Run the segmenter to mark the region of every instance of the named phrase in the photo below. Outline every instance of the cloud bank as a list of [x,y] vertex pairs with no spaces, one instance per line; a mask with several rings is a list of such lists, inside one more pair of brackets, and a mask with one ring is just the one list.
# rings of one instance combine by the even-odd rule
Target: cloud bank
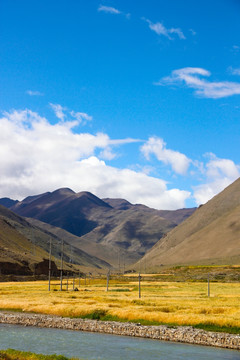
[[168,189],[166,181],[149,176],[143,172],[139,172],[128,169],[120,169],[108,165],[101,159],[101,153],[105,154],[105,158],[111,158],[113,146],[121,146],[125,144],[138,141],[137,139],[110,139],[107,134],[101,133],[94,134],[84,133],[75,133],[73,129],[77,121],[66,121],[63,107],[54,105],[53,108],[59,121],[55,124],[51,124],[47,119],[28,109],[24,110],[14,110],[10,112],[5,112],[0,120],[0,197],[7,196],[16,199],[21,199],[26,196],[54,190],[61,187],[71,187],[75,192],[87,190],[101,197],[117,197],[124,198],[133,203],[141,203],[160,209],[177,209],[185,206],[185,201],[190,197],[190,192],[177,189]]
[[[150,172],[140,165],[138,171],[128,168],[117,168],[109,165],[104,160],[110,161],[117,156],[115,147],[138,142],[143,140],[129,138],[121,139],[110,139],[108,135],[104,133],[93,134],[75,131],[75,127],[85,119],[89,120],[87,113],[67,112],[76,118],[67,121],[64,107],[55,104],[54,109],[59,122],[52,124],[39,114],[28,109],[5,112],[0,119],[0,197],[9,197],[20,200],[27,196],[54,190],[61,187],[69,187],[77,192],[87,190],[100,197],[124,198],[133,203],[141,203],[157,209],[176,209],[185,207],[187,199],[194,198],[197,205],[204,203],[221,191],[240,176],[240,166],[235,164],[232,160],[219,158],[213,154],[207,154],[208,160],[200,163],[188,158],[185,154],[167,148],[166,143],[159,137],[151,137],[140,147],[140,151],[149,163]],[[152,156],[165,165],[171,167],[174,176],[183,175],[193,181],[197,177],[201,184],[194,187],[192,192],[170,187],[166,180],[150,176]],[[194,171],[189,170],[194,167]]]

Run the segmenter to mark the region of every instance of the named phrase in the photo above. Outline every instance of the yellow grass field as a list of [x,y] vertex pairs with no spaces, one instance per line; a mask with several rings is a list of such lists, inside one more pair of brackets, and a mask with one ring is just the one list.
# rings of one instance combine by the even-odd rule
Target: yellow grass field
[[69,281],[69,290],[66,292],[66,280],[64,280],[63,291],[60,291],[59,281],[52,282],[50,293],[47,281],[25,282],[14,282],[0,283],[0,309],[4,309],[66,316],[83,317],[98,313],[104,315],[104,319],[132,320],[136,321],[140,319],[147,321],[167,324],[188,325],[210,324],[219,327],[235,327],[240,328],[240,283],[211,283],[210,289],[211,293],[209,298],[207,294],[207,283],[197,282],[167,282],[151,281],[146,278],[141,282],[141,298],[139,299],[137,279],[130,279],[123,278],[110,280],[108,293],[106,289],[106,279],[92,279],[90,284],[82,279],[80,287],[77,279],[74,284],[80,291],[73,291],[73,284]]

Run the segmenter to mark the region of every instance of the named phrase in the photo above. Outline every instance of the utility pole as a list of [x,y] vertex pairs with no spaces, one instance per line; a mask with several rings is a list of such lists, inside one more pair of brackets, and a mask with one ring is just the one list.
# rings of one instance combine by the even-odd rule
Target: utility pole
[[68,283],[69,277],[69,273],[67,271],[67,278],[66,291],[68,291]]
[[[35,238],[33,233],[33,229],[31,229],[31,233],[33,248],[33,256],[35,259],[36,253],[35,242]],[[33,274],[35,278],[35,265],[36,265],[34,261],[33,266]]]
[[73,274],[73,291],[75,287],[75,281],[74,272]]
[[52,240],[50,236],[50,241],[49,256],[49,278],[48,291],[50,291],[51,281],[51,260],[52,244]]
[[208,297],[210,297],[210,276],[208,273]]
[[120,249],[118,252],[118,261],[119,273],[120,275]]
[[139,300],[141,297],[141,276],[139,271],[139,277],[138,275],[139,283]]
[[106,291],[108,292],[109,283],[110,271],[111,270],[108,270],[107,277],[107,287]]
[[62,238],[61,245],[61,263],[60,278],[60,291],[62,291],[62,287],[63,273],[63,240]]
[[80,269],[79,271],[79,288],[80,286]]

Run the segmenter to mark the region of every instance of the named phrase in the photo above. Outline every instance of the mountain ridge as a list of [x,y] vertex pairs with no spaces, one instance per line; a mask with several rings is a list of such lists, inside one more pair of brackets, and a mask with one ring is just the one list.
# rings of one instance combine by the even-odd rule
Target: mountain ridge
[[[85,191],[76,193],[66,187],[55,191],[29,197],[13,205],[10,209],[20,215],[29,218],[33,218],[54,227],[62,229],[76,236],[74,237],[68,236],[74,246],[86,252],[92,256],[97,256],[116,267],[119,262],[119,257],[127,265],[136,261],[140,258],[163,236],[170,230],[192,213],[196,209],[185,209],[174,211],[164,211],[148,208],[147,206],[139,204],[134,205],[123,199],[100,199],[89,192]],[[61,230],[51,229],[56,233],[60,234]],[[48,225],[43,225],[46,231]]]

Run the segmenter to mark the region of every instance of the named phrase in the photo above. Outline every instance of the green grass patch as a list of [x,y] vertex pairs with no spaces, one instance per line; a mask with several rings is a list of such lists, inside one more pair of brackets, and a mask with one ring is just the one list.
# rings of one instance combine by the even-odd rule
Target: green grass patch
[[107,311],[106,310],[98,309],[94,311],[85,315],[81,316],[81,318],[96,320],[103,320],[106,315],[107,315]]
[[7,311],[12,312],[23,312],[23,309],[21,308],[0,308],[0,311],[2,311],[9,312]]
[[118,288],[116,289],[112,289],[108,291],[115,292],[130,292],[130,289],[128,288]]
[[37,354],[30,352],[25,352],[12,349],[8,349],[6,350],[0,350],[0,359],[5,360],[70,360],[70,359],[62,355],[58,355],[54,354],[55,355],[49,355]]
[[228,326],[218,326],[214,324],[210,323],[205,323],[207,324],[201,323],[194,326],[193,327],[198,329],[202,329],[208,331],[218,332],[222,332],[234,334],[240,334],[240,327]]

